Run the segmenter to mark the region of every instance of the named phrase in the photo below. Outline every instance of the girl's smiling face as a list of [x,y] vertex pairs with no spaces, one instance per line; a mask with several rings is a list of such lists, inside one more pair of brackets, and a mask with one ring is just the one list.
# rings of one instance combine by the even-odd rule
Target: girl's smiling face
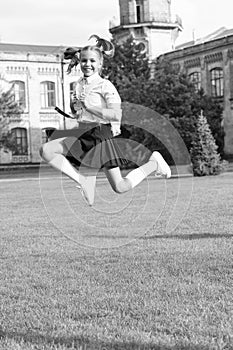
[[102,66],[102,61],[98,53],[99,52],[97,52],[93,50],[85,50],[81,52],[80,63],[81,70],[83,73],[85,77],[89,77],[95,73],[99,72]]

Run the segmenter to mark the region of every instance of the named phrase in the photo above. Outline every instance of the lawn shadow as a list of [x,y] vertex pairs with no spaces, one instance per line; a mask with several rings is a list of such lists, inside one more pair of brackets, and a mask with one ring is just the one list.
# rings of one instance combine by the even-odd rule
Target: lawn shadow
[[191,344],[181,345],[183,344],[178,344],[174,346],[158,345],[149,345],[137,342],[124,343],[119,341],[109,342],[104,342],[96,340],[75,337],[58,337],[46,336],[34,333],[29,332],[26,334],[22,333],[10,332],[5,332],[0,330],[0,341],[5,338],[5,340],[9,339],[22,344],[22,341],[28,345],[45,347],[51,346],[51,349],[57,349],[53,346],[61,347],[65,347],[69,350],[70,348],[80,350],[208,350],[209,348],[205,346]]
[[221,234],[201,233],[199,234],[200,233],[195,234],[177,234],[176,235],[170,234],[147,236],[140,237],[140,239],[146,240],[155,239],[159,239],[163,238],[168,239],[166,238],[173,239],[192,240],[205,239],[209,239],[209,238],[213,239],[220,238],[232,238],[233,236],[233,234],[229,234],[225,233]]

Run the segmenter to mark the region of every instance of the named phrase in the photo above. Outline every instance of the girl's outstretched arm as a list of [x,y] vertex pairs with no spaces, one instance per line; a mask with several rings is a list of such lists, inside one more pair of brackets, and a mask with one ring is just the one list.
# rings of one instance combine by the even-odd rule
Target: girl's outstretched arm
[[85,94],[82,94],[80,97],[80,101],[81,101],[85,109],[89,112],[93,114],[102,119],[107,120],[110,122],[115,121],[120,121],[122,116],[122,114],[121,105],[118,103],[112,103],[107,106],[107,108],[103,108],[98,106],[91,105],[88,101]]

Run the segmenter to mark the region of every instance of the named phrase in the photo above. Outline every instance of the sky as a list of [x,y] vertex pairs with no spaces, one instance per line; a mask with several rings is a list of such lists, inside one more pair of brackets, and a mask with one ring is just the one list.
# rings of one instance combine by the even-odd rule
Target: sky
[[[96,34],[107,39],[111,37],[109,30],[109,22],[114,16],[119,17],[119,5],[118,0],[1,0],[0,15],[0,41],[4,43],[10,43],[44,45],[81,46],[86,44],[90,35]],[[232,0],[223,0],[219,1],[211,0],[172,0],[172,13],[180,16],[183,24],[183,30],[177,39],[176,44],[180,44],[192,40],[193,36],[197,39],[213,32],[221,27],[225,27],[229,29],[233,28],[231,5]]]

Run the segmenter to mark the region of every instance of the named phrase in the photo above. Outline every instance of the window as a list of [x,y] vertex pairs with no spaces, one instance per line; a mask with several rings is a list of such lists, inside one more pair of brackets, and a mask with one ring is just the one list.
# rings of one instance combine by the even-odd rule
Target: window
[[199,91],[201,88],[201,76],[200,72],[194,72],[189,75],[190,79],[190,80],[193,84],[195,88],[196,91]]
[[25,83],[22,81],[12,81],[13,85],[14,95],[15,102],[17,102],[18,106],[22,108],[25,108],[26,106],[25,89]]
[[75,110],[73,108],[73,93],[75,92],[76,82],[71,82],[70,85],[70,108],[73,114],[74,112],[75,114]]
[[74,82],[70,83],[70,104],[73,98],[73,93],[75,92],[75,88],[76,84],[77,83]]
[[75,82],[71,82],[70,85],[70,97],[72,95],[75,90],[75,85],[76,83]]
[[52,128],[46,128],[42,129],[42,144],[43,144],[49,141],[49,137],[50,137],[54,130],[55,130],[57,129],[50,127]]
[[134,31],[137,36],[144,36],[144,31],[143,27],[138,27],[140,28],[135,28]]
[[141,23],[143,21],[142,14],[142,4],[140,0],[136,0],[136,23]]
[[215,68],[210,71],[211,89],[211,95],[214,97],[221,97],[224,95],[223,84],[223,70],[220,68]]
[[12,135],[15,142],[15,148],[12,153],[14,155],[28,155],[28,145],[27,134],[27,130],[24,128],[15,128],[11,130]]
[[44,108],[48,108],[55,107],[56,103],[55,98],[55,84],[54,82],[46,81],[45,82],[41,82],[41,93],[40,91],[41,97],[41,107]]

